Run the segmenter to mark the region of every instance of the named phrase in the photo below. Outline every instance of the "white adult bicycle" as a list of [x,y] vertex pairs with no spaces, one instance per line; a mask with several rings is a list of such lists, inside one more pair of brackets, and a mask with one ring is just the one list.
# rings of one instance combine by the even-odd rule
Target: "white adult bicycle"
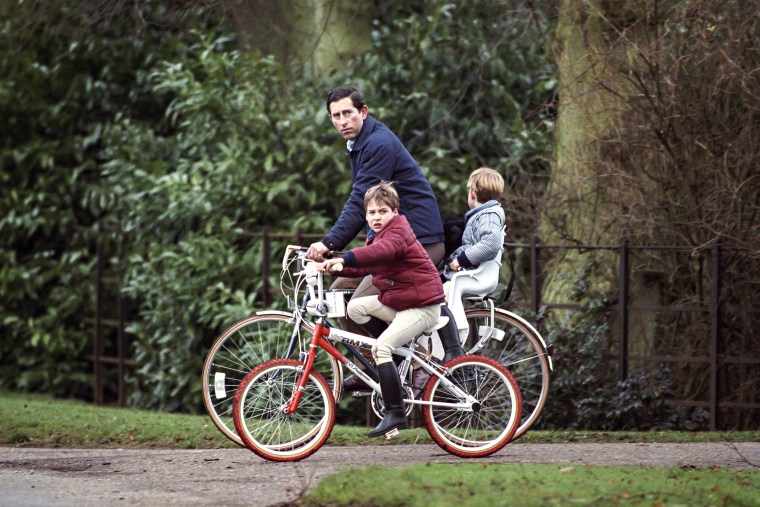
[[[234,324],[220,335],[213,344],[204,362],[202,378],[204,404],[212,420],[224,435],[239,445],[244,445],[234,426],[232,412],[234,395],[246,375],[257,366],[276,358],[297,358],[308,349],[308,341],[314,333],[315,325],[310,319],[309,310],[316,303],[304,286],[297,292],[293,271],[297,264],[298,257],[292,254],[306,248],[289,246],[283,259],[280,287],[291,308],[287,311],[272,310],[259,312]],[[509,371],[519,385],[522,398],[522,416],[514,438],[521,436],[537,421],[547,399],[552,371],[552,350],[533,326],[515,313],[496,307],[494,299],[487,296],[466,296],[466,315],[470,331],[462,344],[467,354],[479,354],[497,361]],[[315,369],[323,374],[337,403],[342,397],[343,370],[337,359],[318,348],[315,358]],[[324,302],[334,310],[345,304],[345,299],[352,291],[348,290],[328,291],[324,293]],[[366,368],[374,367],[359,353],[356,359]],[[381,417],[378,403],[373,400],[372,409]],[[410,389],[412,381],[410,377],[404,382]],[[328,313],[327,318],[336,317],[336,313]],[[432,341],[438,340],[434,331]],[[343,344],[350,349],[351,344]]]

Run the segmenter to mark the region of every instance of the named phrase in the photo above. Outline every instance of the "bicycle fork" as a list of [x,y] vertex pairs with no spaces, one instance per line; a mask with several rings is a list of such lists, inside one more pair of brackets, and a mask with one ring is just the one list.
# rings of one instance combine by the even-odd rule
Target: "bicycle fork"
[[[317,351],[320,348],[324,349],[327,353],[336,358],[339,358],[344,365],[348,362],[345,358],[326,338],[329,334],[329,328],[322,322],[317,322],[309,347],[309,351],[300,372],[300,374],[296,382],[293,394],[291,398],[281,409],[283,414],[291,414],[296,412],[304,392],[307,381],[314,364]],[[374,383],[372,379],[367,377],[360,372],[360,374],[366,382],[370,385]]]

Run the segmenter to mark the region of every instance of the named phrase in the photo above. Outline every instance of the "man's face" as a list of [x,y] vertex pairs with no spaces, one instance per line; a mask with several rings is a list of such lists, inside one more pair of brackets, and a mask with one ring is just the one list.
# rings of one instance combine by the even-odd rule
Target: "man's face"
[[368,113],[368,109],[365,104],[360,111],[354,107],[350,97],[346,97],[337,101],[330,103],[330,119],[335,127],[344,139],[349,140],[355,139],[359,134]]
[[373,200],[368,203],[366,210],[366,219],[371,229],[376,233],[382,230],[389,221],[394,217],[398,215],[398,209],[391,209],[388,205],[380,204]]

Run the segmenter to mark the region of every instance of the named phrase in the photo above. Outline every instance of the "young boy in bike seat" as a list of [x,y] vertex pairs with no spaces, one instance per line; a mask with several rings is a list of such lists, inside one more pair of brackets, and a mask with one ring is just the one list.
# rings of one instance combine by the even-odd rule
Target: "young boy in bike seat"
[[[466,339],[468,328],[462,298],[463,294],[472,294],[485,295],[495,290],[498,280],[503,241],[505,218],[504,210],[498,200],[504,192],[504,181],[501,175],[494,169],[483,167],[472,172],[467,182],[467,195],[469,210],[464,216],[465,226],[462,237],[462,245],[447,258],[444,276],[448,280],[444,285],[447,303],[454,316],[461,339]],[[482,266],[481,270],[471,276],[461,275],[453,276],[461,271],[474,269]]]
[[[348,303],[347,312],[349,317],[378,339],[371,349],[376,362],[385,411],[384,419],[368,435],[372,437],[383,435],[394,429],[406,429],[408,424],[403,404],[402,384],[396,365],[392,358],[393,350],[407,343],[437,322],[441,314],[441,305],[444,301],[444,293],[439,273],[413,232],[406,218],[398,213],[399,197],[391,183],[383,182],[367,190],[363,199],[368,226],[377,234],[368,239],[364,246],[353,249],[339,257],[327,260],[315,266],[321,271],[328,271],[338,264],[343,264],[342,276],[355,277],[370,275],[380,294],[354,298]],[[444,346],[447,361],[464,353],[455,335]]]

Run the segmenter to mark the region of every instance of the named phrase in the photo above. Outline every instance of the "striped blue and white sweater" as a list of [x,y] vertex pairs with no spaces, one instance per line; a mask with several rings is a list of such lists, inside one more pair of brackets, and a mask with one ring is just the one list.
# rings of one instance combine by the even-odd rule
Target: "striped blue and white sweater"
[[502,232],[505,221],[505,213],[499,202],[495,200],[491,200],[470,210],[465,215],[465,228],[462,239],[462,245],[453,252],[447,261],[444,275],[446,279],[451,279],[454,273],[447,265],[456,257],[461,268],[470,269],[478,267],[481,263],[496,258],[502,248],[503,239]]

